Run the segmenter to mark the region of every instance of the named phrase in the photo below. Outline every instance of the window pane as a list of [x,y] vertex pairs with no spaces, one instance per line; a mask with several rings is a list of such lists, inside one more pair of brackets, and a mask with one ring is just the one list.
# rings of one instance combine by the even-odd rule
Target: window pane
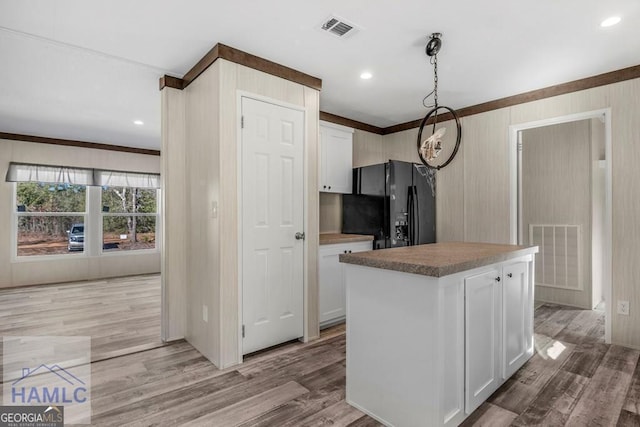
[[85,212],[86,200],[86,187],[77,185],[65,184],[53,184],[30,182],[21,182],[16,184],[17,193],[16,202],[18,212]]
[[17,247],[17,252],[18,256],[33,256],[76,253],[82,253],[84,249],[84,216],[21,216],[18,218]]
[[145,249],[153,249],[157,246],[155,237],[156,231],[156,216],[143,217],[137,216],[103,216],[103,251],[108,252]]
[[142,189],[127,187],[102,187],[102,211],[112,213],[156,213],[157,204],[156,199],[157,189]]

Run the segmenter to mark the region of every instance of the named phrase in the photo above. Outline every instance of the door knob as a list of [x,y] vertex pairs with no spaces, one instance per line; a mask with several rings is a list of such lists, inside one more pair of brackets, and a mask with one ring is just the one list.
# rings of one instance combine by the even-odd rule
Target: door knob
[[296,232],[295,235],[296,240],[304,240],[305,238],[305,233],[303,232]]
[[500,282],[501,280],[501,279],[499,276],[495,278],[496,283],[497,282]]
[[508,273],[507,276],[507,277],[512,278],[513,276],[513,274],[512,273]]

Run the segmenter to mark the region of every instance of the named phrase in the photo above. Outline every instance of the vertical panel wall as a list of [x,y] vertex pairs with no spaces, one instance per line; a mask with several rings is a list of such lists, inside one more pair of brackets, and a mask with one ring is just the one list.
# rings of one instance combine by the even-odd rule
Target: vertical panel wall
[[186,203],[186,140],[184,91],[166,87],[161,91],[162,113],[162,139],[161,162],[162,195],[161,206],[163,217],[162,225],[163,229],[163,255],[161,260],[162,300],[163,307],[162,314],[163,338],[167,341],[184,338],[186,329],[187,267],[187,225],[189,210],[185,209]]
[[640,152],[640,78],[616,84],[611,86],[610,97],[612,112],[612,136],[613,210],[612,214],[613,232],[612,264],[613,284],[613,308],[618,300],[626,300],[630,302],[630,316],[613,314],[612,325],[612,342],[640,348],[640,262],[640,223],[638,215],[640,211]]
[[[193,81],[184,91],[184,166],[179,147],[169,152],[168,168],[174,168],[178,183],[173,186],[174,194],[166,199],[166,209],[176,211],[182,208],[186,226],[185,240],[169,237],[175,245],[167,255],[181,251],[186,254],[185,273],[179,273],[180,260],[164,260],[168,272],[175,271],[168,288],[179,293],[178,276],[184,276],[186,301],[186,339],[217,366],[224,368],[241,362],[239,258],[238,163],[238,129],[239,121],[238,90],[305,108],[306,113],[305,148],[305,219],[307,238],[305,244],[305,339],[312,339],[319,336],[317,297],[317,255],[319,224],[318,211],[317,168],[319,121],[319,91],[221,59],[219,59]],[[163,125],[180,115],[179,106],[172,110],[170,105],[162,105],[172,113],[163,116]],[[183,201],[175,192],[179,186],[181,167],[184,175],[185,194]],[[180,145],[179,136],[167,143]]]
[[[494,243],[507,243],[509,239],[509,169],[508,130],[510,114],[508,109],[502,109],[462,118],[462,129],[464,149],[464,240]],[[441,188],[443,192],[456,190]]]
[[187,213],[187,240],[186,244],[187,264],[187,324],[186,339],[197,349],[217,366],[221,364],[220,349],[220,287],[221,273],[220,244],[221,215],[216,217],[213,211],[213,204],[218,203],[221,207],[223,202],[220,196],[221,176],[223,172],[220,168],[220,77],[221,73],[219,63],[214,63],[185,89],[186,145],[186,197],[184,209]]
[[[618,83],[536,101],[499,110],[462,118],[463,133],[462,150],[463,169],[454,172],[454,163],[438,173],[438,197],[447,201],[438,200],[438,240],[452,240],[458,236],[457,230],[464,226],[464,240],[473,240],[508,243],[509,239],[509,167],[508,126],[611,107],[612,115],[612,223],[613,227],[612,268],[612,303],[615,308],[616,300],[629,300],[631,309],[629,316],[612,314],[612,342],[640,349],[640,262],[640,224],[637,213],[640,207],[640,146],[640,78]],[[416,143],[408,134],[404,143],[399,142],[393,137],[393,145],[404,144],[399,156]],[[453,217],[460,208],[465,214],[461,217]],[[383,137],[383,145],[393,136],[388,135]],[[464,193],[462,200],[457,195]]]

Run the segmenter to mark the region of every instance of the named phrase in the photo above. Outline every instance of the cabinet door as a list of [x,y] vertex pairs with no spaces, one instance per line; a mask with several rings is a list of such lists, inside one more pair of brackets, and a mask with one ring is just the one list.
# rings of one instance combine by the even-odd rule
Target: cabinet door
[[326,322],[346,316],[346,297],[345,288],[344,269],[338,258],[340,253],[344,253],[349,249],[344,245],[333,245],[329,247],[320,247],[319,252],[319,319],[320,323]]
[[500,270],[493,269],[482,274],[469,277],[465,279],[465,410],[467,414],[471,413],[495,391],[501,383],[500,357],[501,353],[501,322],[502,300]]
[[356,242],[352,243],[321,246],[319,250],[319,319],[320,323],[326,323],[340,319],[346,316],[346,286],[344,274],[344,265],[339,262],[339,254],[344,253],[354,253],[372,250],[372,241],[366,242]]
[[506,379],[515,373],[533,354],[532,329],[533,324],[532,297],[528,275],[528,262],[519,262],[503,267],[503,311],[504,315],[503,346],[503,378]]
[[352,193],[352,134],[351,132],[325,126],[321,126],[320,139],[320,150],[321,156],[319,190],[324,192],[343,193]]

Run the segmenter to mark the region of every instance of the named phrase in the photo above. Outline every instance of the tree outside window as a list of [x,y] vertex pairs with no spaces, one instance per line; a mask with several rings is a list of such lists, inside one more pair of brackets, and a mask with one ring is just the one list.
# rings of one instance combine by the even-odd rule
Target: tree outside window
[[157,198],[157,190],[128,187],[102,187],[103,237],[103,251],[113,251],[151,249],[156,248]]
[[18,182],[16,186],[17,240],[17,256],[53,255],[57,254],[80,253],[84,252],[84,233],[79,233],[74,236],[75,241],[72,245],[70,234],[71,230],[85,222],[87,199],[85,186],[68,184],[56,184],[33,182]]

